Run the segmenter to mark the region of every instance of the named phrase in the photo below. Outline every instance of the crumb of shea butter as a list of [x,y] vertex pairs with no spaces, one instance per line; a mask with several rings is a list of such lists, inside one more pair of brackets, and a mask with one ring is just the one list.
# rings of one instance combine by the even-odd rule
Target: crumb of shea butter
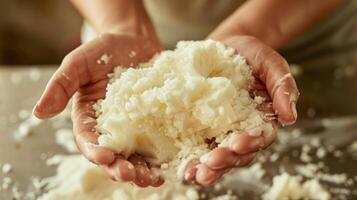
[[252,98],[249,93],[249,88],[252,77],[250,68],[243,57],[236,53],[234,49],[225,46],[221,43],[211,40],[204,41],[185,41],[179,42],[175,50],[163,51],[148,62],[141,64],[136,68],[118,67],[114,70],[104,99],[99,101],[95,107],[97,115],[97,129],[101,134],[99,138],[99,144],[110,148],[116,152],[126,156],[136,153],[146,156],[149,161],[156,164],[168,163],[169,168],[175,169],[187,159],[197,158],[210,151],[211,146],[206,141],[213,141],[220,146],[229,145],[229,138],[245,129],[259,126],[264,123],[262,112],[257,110],[257,105],[262,101],[260,97]]

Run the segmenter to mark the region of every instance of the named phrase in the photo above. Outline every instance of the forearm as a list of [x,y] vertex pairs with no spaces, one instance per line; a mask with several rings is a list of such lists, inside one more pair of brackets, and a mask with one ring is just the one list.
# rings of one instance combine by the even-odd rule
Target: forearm
[[130,34],[134,34],[144,36],[150,36],[155,35],[155,31],[153,26],[145,10],[142,0],[129,0],[131,1],[123,0],[93,0],[89,1],[85,0],[70,0],[73,4],[79,11],[85,19],[85,20],[89,22],[98,33],[113,33],[122,32]]
[[293,38],[300,34],[306,29],[328,14],[344,0],[251,0],[246,3],[217,27],[217,29],[212,32],[209,38],[220,40],[237,35],[251,35],[261,40],[273,48],[279,48]]

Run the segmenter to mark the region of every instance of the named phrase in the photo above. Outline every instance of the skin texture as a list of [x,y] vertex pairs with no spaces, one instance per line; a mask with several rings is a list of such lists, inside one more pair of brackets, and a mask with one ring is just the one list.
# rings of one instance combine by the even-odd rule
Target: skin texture
[[[141,187],[152,186],[158,187],[164,182],[157,167],[146,162],[144,158],[137,155],[133,155],[126,159],[106,148],[98,146],[98,134],[95,130],[95,114],[92,106],[96,101],[105,97],[105,89],[108,82],[107,74],[113,71],[114,66],[134,66],[149,59],[156,53],[162,50],[160,42],[140,0],[126,1],[94,0],[89,3],[83,0],[71,0],[75,6],[100,35],[95,39],[80,46],[65,57],[61,65],[50,80],[43,94],[34,109],[33,114],[41,120],[55,116],[63,110],[71,98],[73,99],[73,111],[72,116],[75,138],[78,148],[88,160],[101,166],[113,180],[130,181]],[[287,42],[330,11],[339,4],[340,0],[328,0],[324,1],[308,0],[297,1],[291,0],[251,0],[240,8],[223,22],[208,38],[220,41],[233,48],[246,58],[251,67],[256,80],[252,84],[252,96],[265,96],[265,101],[260,108],[266,115],[266,122],[272,124],[273,130],[266,132],[262,127],[257,127],[235,137],[230,147],[213,149],[204,159],[190,161],[185,169],[184,180],[205,186],[213,184],[225,173],[233,168],[246,166],[253,161],[258,151],[266,148],[273,143],[276,137],[277,122],[286,125],[294,123],[297,117],[296,108],[299,93],[294,80],[289,71],[288,63],[273,49]],[[96,62],[105,52],[110,58],[108,63]],[[261,132],[261,136],[250,136],[249,132]],[[129,56],[131,51],[137,52],[133,58]]]

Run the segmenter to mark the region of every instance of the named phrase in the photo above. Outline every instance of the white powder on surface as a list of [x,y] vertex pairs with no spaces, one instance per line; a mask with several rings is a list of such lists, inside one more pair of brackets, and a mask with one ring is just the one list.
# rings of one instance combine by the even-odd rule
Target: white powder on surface
[[38,200],[61,200],[65,199],[86,200],[166,200],[171,199],[176,200],[198,200],[199,195],[195,187],[191,186],[186,186],[178,182],[174,182],[166,181],[164,185],[158,188],[149,187],[147,188],[141,188],[129,183],[117,182],[111,180],[102,169],[86,160],[82,155],[73,155],[71,156],[60,156],[55,159],[59,164],[56,176],[47,179],[42,181],[47,182],[47,189],[51,189]]
[[296,199],[319,200],[329,200],[331,197],[330,193],[322,187],[318,180],[314,179],[310,179],[302,183],[301,181],[301,177],[289,175],[288,173],[284,173],[273,178],[273,184],[269,189],[262,197],[263,200],[277,200]]
[[6,163],[2,165],[2,173],[5,174],[9,174],[12,170],[12,165],[10,163]]
[[102,134],[99,138],[99,144],[108,147],[125,156],[137,153],[144,155],[150,162],[159,163],[168,162],[170,168],[175,167],[189,157],[199,157],[211,150],[205,140],[215,138],[215,142],[222,146],[229,145],[229,138],[245,129],[257,127],[264,123],[263,116],[256,108],[262,98],[252,98],[249,93],[250,82],[252,78],[251,71],[244,58],[236,54],[235,50],[215,41],[208,40],[195,42],[184,41],[179,43],[174,51],[164,51],[147,63],[141,64],[137,69],[120,67],[116,68],[107,89],[106,97],[95,106],[97,113],[97,130]]
[[[24,138],[29,137],[35,128],[40,125],[43,121],[31,115],[24,120],[24,121],[20,123],[17,129],[14,133],[14,139],[18,142],[22,141]],[[24,113],[19,114],[20,116],[24,115]]]
[[55,137],[56,143],[60,145],[62,147],[69,152],[74,153],[74,152],[78,152],[78,149],[74,141],[74,137],[72,129],[66,128],[59,128],[55,133]]

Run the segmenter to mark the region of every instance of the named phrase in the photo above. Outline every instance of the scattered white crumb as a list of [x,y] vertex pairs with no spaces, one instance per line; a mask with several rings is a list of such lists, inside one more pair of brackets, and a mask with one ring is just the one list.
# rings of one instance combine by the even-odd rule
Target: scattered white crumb
[[311,139],[310,142],[311,147],[313,147],[317,148],[321,146],[321,139],[316,137],[315,137]]
[[168,169],[169,168],[169,164],[167,163],[162,163],[160,168],[166,170],[164,169]]
[[108,64],[110,60],[112,57],[113,56],[110,56],[105,53],[97,60],[98,65],[99,64]]
[[3,163],[2,169],[2,173],[5,174],[9,174],[11,172],[13,167],[12,166],[10,163],[5,163],[4,165]]
[[19,111],[18,116],[19,118],[23,120],[29,117],[30,117],[31,113],[31,112],[32,111],[23,109]]
[[351,143],[348,147],[348,151],[354,153],[352,152],[356,152],[357,154],[357,141],[355,141]]
[[294,64],[290,64],[290,72],[291,72],[293,76],[298,77],[302,75],[303,73],[303,69],[300,65]]
[[303,165],[297,165],[295,168],[297,172],[298,173],[303,176],[305,177],[312,178],[313,178],[320,169],[321,167],[319,165],[310,163],[309,164]]
[[311,179],[306,181],[302,183],[301,178],[297,176],[293,176],[284,172],[283,174],[275,176],[273,179],[273,183],[271,187],[263,194],[262,198],[265,200],[275,200],[298,199],[302,199],[325,200],[329,200],[331,197],[330,193],[326,190],[323,187],[319,182],[319,181],[315,179]]
[[14,200],[17,200],[22,198],[23,194],[23,192],[19,191],[19,189],[16,185],[12,187],[12,195]]
[[317,173],[317,178],[323,181],[324,181],[336,184],[342,184],[346,182],[347,180],[347,175],[343,173],[339,174],[327,174],[319,173],[318,175]]
[[300,160],[306,163],[308,163],[312,161],[312,157],[309,155],[309,151],[310,153],[311,147],[308,145],[306,144],[302,146],[302,149],[300,155]]
[[274,153],[269,157],[269,161],[271,162],[275,162],[279,159],[280,155],[276,152]]
[[320,159],[324,158],[326,156],[327,152],[325,148],[323,147],[319,147],[316,152],[316,156]]
[[55,137],[56,143],[63,147],[65,149],[69,152],[73,153],[78,151],[77,147],[74,141],[74,137],[72,129],[66,128],[60,128],[62,129],[58,129],[55,133]]
[[12,178],[8,177],[4,177],[2,180],[2,186],[1,184],[2,188],[2,189],[6,190],[9,189],[13,182]]
[[[17,129],[14,133],[14,138],[16,141],[20,141],[25,138],[29,136],[31,134],[35,127],[36,127],[42,123],[43,121],[31,115],[27,118],[27,119],[20,123]],[[23,112],[21,115],[25,115]]]
[[333,156],[338,158],[343,156],[343,152],[340,150],[336,150],[334,151],[333,152]]
[[106,199],[115,200],[184,200],[199,200],[199,194],[195,186],[187,186],[179,182],[173,182],[169,180],[165,180],[165,184],[157,188],[153,187],[141,188],[129,183],[112,181],[103,171],[101,168],[90,162],[81,155],[73,155],[71,156],[60,156],[58,164],[57,173],[54,177],[47,178],[44,180],[34,179],[38,188],[44,188],[49,191],[36,200],[62,200],[66,199],[81,200],[102,200]]

